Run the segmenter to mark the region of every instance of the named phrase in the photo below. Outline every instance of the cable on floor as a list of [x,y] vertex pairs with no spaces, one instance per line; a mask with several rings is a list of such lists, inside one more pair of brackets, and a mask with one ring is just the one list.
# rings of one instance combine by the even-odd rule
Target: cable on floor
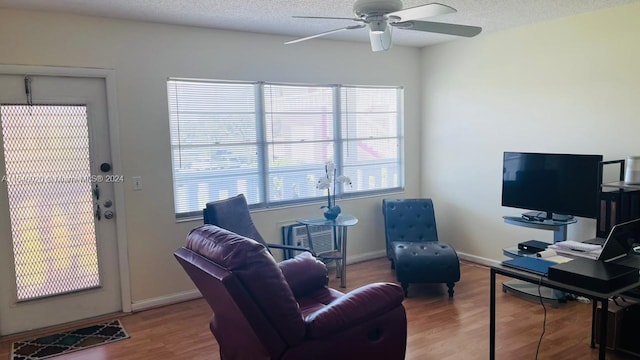
[[543,279],[543,277],[541,274],[537,287],[539,299],[543,309],[543,315],[544,313],[543,319],[542,334],[541,332],[537,346],[535,359],[537,360],[538,358],[542,340],[544,335],[546,331],[546,324],[547,312],[546,307],[543,300],[541,292],[541,288]]

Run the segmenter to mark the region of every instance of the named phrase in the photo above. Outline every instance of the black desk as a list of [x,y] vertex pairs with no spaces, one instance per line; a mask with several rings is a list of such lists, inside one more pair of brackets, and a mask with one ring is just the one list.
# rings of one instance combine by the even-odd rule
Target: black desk
[[640,286],[640,282],[635,283],[608,293],[602,293],[550,280],[546,277],[527,272],[514,269],[499,265],[495,265],[490,267],[490,360],[495,359],[495,330],[496,322],[495,318],[496,312],[496,274],[500,274],[509,277],[537,284],[576,295],[583,296],[592,300],[592,318],[591,341],[591,347],[595,347],[595,327],[597,303],[601,302],[602,312],[600,324],[599,359],[605,359],[606,349],[608,314],[608,299],[611,297]]

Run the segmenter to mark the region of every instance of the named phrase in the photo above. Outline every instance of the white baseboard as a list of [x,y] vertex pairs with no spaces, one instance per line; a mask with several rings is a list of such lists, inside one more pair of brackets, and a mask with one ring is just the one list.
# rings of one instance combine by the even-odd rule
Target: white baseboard
[[348,256],[346,260],[347,264],[352,264],[367,261],[386,256],[386,250],[381,250],[377,251],[367,253],[361,254],[360,254],[353,256]]
[[460,252],[457,252],[459,258],[465,260],[479,264],[487,266],[491,266],[498,265],[502,262],[495,260],[468,254]]
[[195,299],[202,297],[202,294],[196,289],[160,297],[142,300],[137,302],[132,303],[131,308],[133,312],[146,310],[157,307],[169,305],[177,303]]
[[[160,297],[147,299],[132,303],[131,309],[134,312],[146,310],[153,308],[177,303],[200,298],[202,297],[202,294],[196,289],[191,290]],[[380,250],[378,251],[371,252],[347,257],[347,264],[353,264],[370,260],[386,256],[386,250]],[[459,258],[465,260],[487,266],[497,265],[501,262],[495,260],[481,257],[460,252],[458,252]]]

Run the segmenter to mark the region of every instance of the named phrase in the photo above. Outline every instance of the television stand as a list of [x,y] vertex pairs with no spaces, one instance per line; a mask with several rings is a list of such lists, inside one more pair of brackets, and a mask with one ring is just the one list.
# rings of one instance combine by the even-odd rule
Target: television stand
[[[540,293],[543,297],[540,297],[538,290],[538,285],[518,280],[511,280],[503,283],[502,291],[524,299],[539,302],[541,298],[544,302],[552,304],[556,308],[560,302],[566,302],[566,293],[548,288],[544,287],[540,287]],[[529,220],[522,217],[512,216],[503,216],[505,223],[513,225],[537,229],[553,231],[553,243],[567,240],[567,225],[578,222],[574,217],[565,221],[560,221],[553,219],[546,219],[546,217],[539,220]],[[503,249],[503,254],[508,257],[515,258],[521,255],[516,246],[513,250],[512,248]],[[540,212],[533,212],[537,214]]]
[[540,300],[551,305],[552,307],[557,308],[560,303],[564,303],[567,301],[567,297],[566,293],[546,287],[540,285],[540,290],[538,293],[538,284],[535,284],[515,279],[502,283],[502,291],[523,299],[531,301],[540,302]]
[[564,221],[558,221],[553,219],[531,220],[516,216],[503,216],[505,223],[518,226],[553,231],[553,243],[567,240],[567,225],[572,224],[578,221],[574,218]]
[[[558,307],[560,303],[566,302],[567,297],[565,293],[560,291],[544,287],[540,287],[540,294],[538,291],[538,285],[536,284],[514,279],[502,283],[502,291],[513,295],[523,299],[539,303],[541,298],[543,302],[550,304],[554,308]],[[503,255],[507,257],[512,258],[531,255],[531,253],[520,250],[517,246],[506,248],[503,249]]]

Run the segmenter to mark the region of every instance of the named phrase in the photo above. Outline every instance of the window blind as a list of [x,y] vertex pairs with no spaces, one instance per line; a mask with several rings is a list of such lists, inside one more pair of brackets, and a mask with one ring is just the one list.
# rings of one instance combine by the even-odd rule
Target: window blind
[[313,85],[178,79],[169,79],[167,83],[171,137],[175,211],[178,218],[199,215],[207,202],[222,199],[242,193],[247,197],[250,206],[259,207],[320,199],[326,194],[316,188],[317,179],[324,174],[324,163],[330,159],[339,166],[338,173],[350,176],[354,182],[353,188],[341,189],[338,195],[374,191],[382,191],[403,187],[401,150],[402,144],[402,89],[395,87],[364,87],[333,85]]

